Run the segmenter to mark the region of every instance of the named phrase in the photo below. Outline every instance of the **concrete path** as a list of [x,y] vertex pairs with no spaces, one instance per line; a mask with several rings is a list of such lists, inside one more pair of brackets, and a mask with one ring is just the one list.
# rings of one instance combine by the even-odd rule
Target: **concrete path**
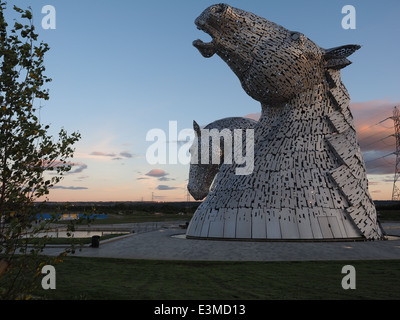
[[[162,229],[136,234],[131,234],[112,241],[101,242],[99,248],[84,247],[81,252],[76,252],[75,256],[123,258],[136,259],[196,260],[241,261],[290,261],[313,260],[338,260],[381,259],[400,259],[400,223],[384,223],[383,227],[387,233],[396,236],[386,241],[374,241],[306,242],[266,242],[203,240],[185,239],[185,230],[173,225]],[[52,255],[58,254],[61,249],[55,247],[45,249],[45,254]]]

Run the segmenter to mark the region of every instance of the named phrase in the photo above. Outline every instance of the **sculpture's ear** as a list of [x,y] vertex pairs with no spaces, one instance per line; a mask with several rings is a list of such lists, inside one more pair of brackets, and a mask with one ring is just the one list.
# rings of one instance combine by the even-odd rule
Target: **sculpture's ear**
[[201,131],[200,127],[194,119],[193,124],[193,128],[197,136],[200,137],[201,135]]
[[334,48],[326,49],[324,55],[324,59],[327,61],[326,68],[338,69],[336,70],[341,69],[351,64],[352,62],[346,58],[349,56],[362,47],[359,45],[345,45],[343,46],[336,47]]

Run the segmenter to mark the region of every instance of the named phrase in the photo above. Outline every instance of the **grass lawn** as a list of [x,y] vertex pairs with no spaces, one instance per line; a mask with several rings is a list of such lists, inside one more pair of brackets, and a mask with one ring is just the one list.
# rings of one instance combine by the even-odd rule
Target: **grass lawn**
[[[127,299],[132,300],[194,300],[235,299],[252,300],[283,299],[287,300],[296,299],[400,299],[400,260],[360,261],[279,262],[227,262],[181,261],[136,260],[101,258],[67,257],[63,263],[56,265],[56,290],[37,289],[33,295],[41,299],[69,300],[83,299],[92,300],[96,299],[115,300]],[[346,275],[341,274],[342,266],[349,264],[356,268],[356,290],[344,290],[341,285],[342,278]]]
[[[66,257],[63,263],[56,265],[56,276],[57,290],[44,290],[39,286],[33,296],[39,299],[58,300],[205,300],[314,300],[363,299],[400,300],[400,260],[358,261],[271,262],[218,262],[196,261],[170,261]],[[144,212],[138,212],[133,214],[109,214],[109,219],[97,220],[92,224],[111,224],[181,220],[189,221],[192,215],[183,215],[174,214],[156,215]],[[344,290],[340,284],[345,275],[341,273],[342,267],[349,264],[356,268],[356,290]],[[396,210],[381,210],[380,215],[381,221],[400,221],[400,212]]]
[[[57,290],[47,290],[37,289],[35,296],[45,299],[68,300],[72,299],[137,300],[212,300],[238,299],[242,300],[295,299],[400,299],[400,260],[360,261],[271,262],[223,262],[134,260],[76,257],[67,257],[64,263],[57,265]],[[191,215],[166,214],[161,216],[143,212],[126,215],[109,214],[109,219],[96,221],[92,224],[106,224],[159,221],[190,220]],[[356,290],[344,290],[341,286],[342,279],[345,275],[340,272],[345,264],[353,265],[356,269]],[[398,210],[384,210],[380,212],[382,221],[400,221],[400,215]]]

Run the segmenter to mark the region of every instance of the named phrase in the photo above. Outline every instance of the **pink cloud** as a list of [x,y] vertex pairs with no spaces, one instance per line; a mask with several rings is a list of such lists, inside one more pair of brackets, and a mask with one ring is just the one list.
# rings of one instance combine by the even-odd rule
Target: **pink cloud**
[[400,102],[392,102],[386,99],[362,102],[353,102],[350,107],[352,112],[357,133],[358,140],[362,151],[368,174],[393,174],[395,167],[395,156],[391,153],[395,152],[396,142],[394,135],[394,124],[392,119],[388,119],[393,115],[394,106],[400,106]]
[[147,175],[145,176],[157,177],[159,178],[168,175],[168,173],[161,169],[153,169],[144,175]]
[[261,113],[259,112],[257,113],[251,113],[244,116],[244,118],[248,118],[256,121],[259,121],[259,119],[261,115]]

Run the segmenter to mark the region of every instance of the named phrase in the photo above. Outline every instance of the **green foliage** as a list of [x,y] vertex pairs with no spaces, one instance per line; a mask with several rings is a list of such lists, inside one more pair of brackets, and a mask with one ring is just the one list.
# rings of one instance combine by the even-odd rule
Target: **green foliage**
[[[13,9],[21,15],[22,22],[15,21],[11,28],[5,20],[6,3],[0,2],[0,144],[0,252],[7,263],[8,267],[0,276],[0,298],[25,298],[32,287],[32,279],[25,279],[26,270],[36,269],[42,259],[40,255],[46,243],[46,238],[33,246],[26,244],[21,246],[21,240],[47,230],[52,222],[56,220],[56,216],[49,221],[36,221],[38,206],[33,203],[44,200],[51,190],[71,168],[67,160],[74,155],[72,145],[80,139],[80,134],[75,132],[70,135],[63,129],[59,132],[57,141],[47,133],[49,126],[39,123],[37,101],[49,99],[49,92],[44,86],[52,80],[45,75],[44,57],[49,48],[47,44],[39,41],[33,23],[32,10],[24,10],[15,6]],[[6,273],[8,280],[6,286],[1,282]],[[51,175],[45,173],[52,170]],[[16,259],[16,254],[21,255]]]

